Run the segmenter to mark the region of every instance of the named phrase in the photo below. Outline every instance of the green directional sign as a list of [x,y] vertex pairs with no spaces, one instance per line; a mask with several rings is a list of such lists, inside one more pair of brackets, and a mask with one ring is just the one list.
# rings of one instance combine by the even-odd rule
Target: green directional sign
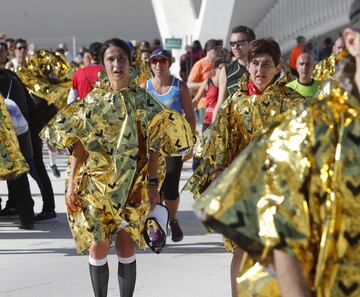
[[182,39],[180,38],[165,38],[165,43],[164,45],[165,49],[169,50],[174,49],[181,49],[182,43]]

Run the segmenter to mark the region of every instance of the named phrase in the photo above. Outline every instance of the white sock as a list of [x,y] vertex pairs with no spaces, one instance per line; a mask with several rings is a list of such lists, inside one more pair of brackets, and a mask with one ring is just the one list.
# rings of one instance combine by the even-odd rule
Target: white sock
[[127,258],[123,258],[118,256],[118,261],[123,264],[128,264],[132,263],[136,260],[136,256],[134,253],[134,255]]
[[94,266],[102,266],[106,264],[107,262],[107,257],[106,257],[103,259],[93,259],[89,254],[89,263]]

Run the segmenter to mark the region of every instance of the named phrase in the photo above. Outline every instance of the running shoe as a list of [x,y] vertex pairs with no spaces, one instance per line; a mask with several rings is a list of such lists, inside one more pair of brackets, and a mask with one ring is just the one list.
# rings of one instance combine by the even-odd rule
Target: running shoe
[[173,242],[178,242],[182,240],[183,238],[183,232],[180,227],[178,220],[174,219],[176,220],[171,221],[170,224],[171,234],[171,238]]

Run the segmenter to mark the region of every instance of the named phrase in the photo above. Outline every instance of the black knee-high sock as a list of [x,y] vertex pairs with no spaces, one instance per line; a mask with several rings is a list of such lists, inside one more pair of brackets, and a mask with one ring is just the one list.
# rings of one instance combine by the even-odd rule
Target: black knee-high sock
[[101,266],[97,266],[89,264],[89,269],[93,288],[95,297],[106,297],[108,288],[109,272],[108,263],[105,264]]
[[133,263],[125,264],[118,262],[118,278],[120,294],[120,297],[131,297],[133,296],[136,280],[136,259]]

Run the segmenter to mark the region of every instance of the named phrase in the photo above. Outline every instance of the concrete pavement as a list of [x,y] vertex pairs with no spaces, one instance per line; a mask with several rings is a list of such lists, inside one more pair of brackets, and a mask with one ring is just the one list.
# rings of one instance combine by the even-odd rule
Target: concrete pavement
[[[77,256],[66,219],[64,200],[64,173],[67,157],[63,155],[58,155],[58,166],[62,174],[61,178],[56,179],[49,173],[54,188],[58,221],[39,224],[35,224],[35,229],[30,231],[19,230],[17,220],[0,220],[0,297],[88,297],[93,296],[88,270],[88,259],[86,255]],[[137,252],[137,281],[134,297],[221,297],[230,296],[230,283],[229,270],[231,255],[225,252],[220,234],[208,234],[195,215],[192,210],[193,199],[189,193],[183,193],[178,217],[185,235],[184,240],[179,243],[173,243],[168,237],[168,244],[160,255],[156,255],[149,250]],[[117,280],[117,257],[112,247],[108,260],[110,269],[109,292],[108,297],[119,296]],[[40,212],[42,205],[41,196],[34,180],[29,177],[35,205],[35,211]],[[187,162],[184,166],[181,181],[181,187],[191,174],[191,162]],[[3,208],[7,195],[6,182],[0,182],[0,195],[3,199]]]

